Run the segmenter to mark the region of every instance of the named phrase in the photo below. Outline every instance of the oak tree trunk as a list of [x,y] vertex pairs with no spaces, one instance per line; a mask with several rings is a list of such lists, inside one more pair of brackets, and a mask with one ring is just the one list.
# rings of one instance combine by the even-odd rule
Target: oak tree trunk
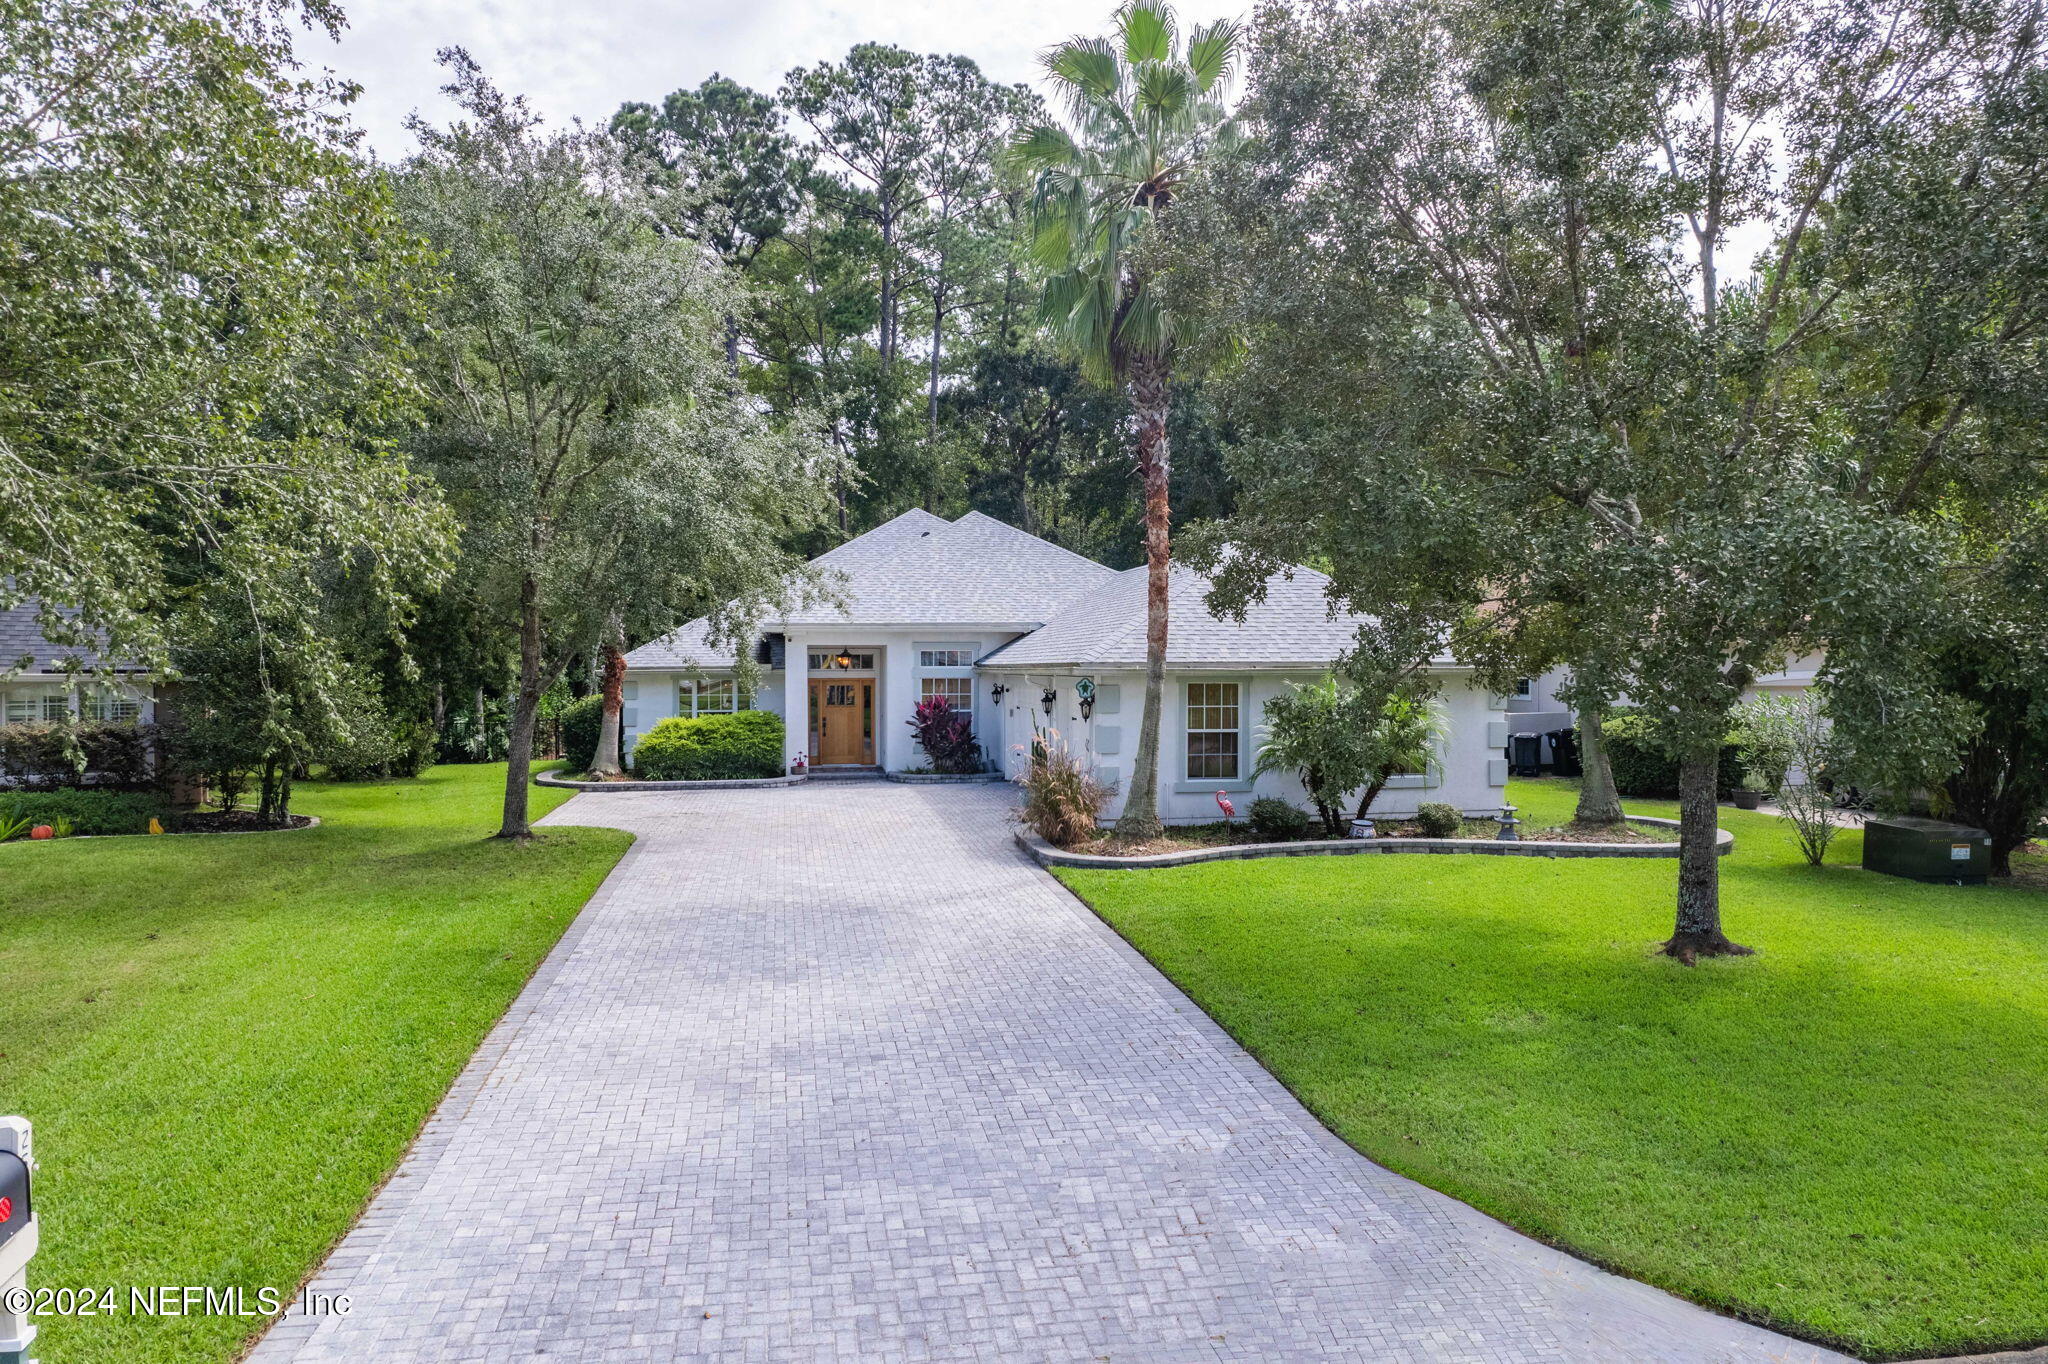
[[529,814],[529,787],[531,762],[542,687],[542,627],[538,580],[530,573],[525,576],[521,585],[519,678],[513,699],[507,756],[507,772],[503,816],[499,837],[524,840],[531,837]]
[[621,748],[623,689],[626,666],[623,650],[623,628],[615,613],[607,623],[607,637],[602,647],[602,715],[598,742],[588,768],[590,776],[601,778],[622,776]]
[[1579,727],[1582,782],[1574,817],[1575,822],[1598,825],[1619,825],[1625,820],[1603,739],[1603,714],[1598,708],[1588,707],[1581,711]]
[[1164,676],[1168,637],[1168,601],[1170,557],[1169,452],[1167,429],[1169,400],[1168,369],[1163,357],[1139,354],[1130,364],[1131,401],[1137,422],[1137,462],[1143,486],[1147,581],[1146,683],[1144,704],[1130,785],[1116,831],[1122,839],[1158,838],[1162,830],[1157,810],[1159,734],[1164,698]]
[[1689,965],[1702,956],[1752,955],[1753,949],[1728,941],[1722,931],[1718,890],[1718,746],[1710,742],[1690,747],[1682,754],[1679,769],[1680,805],[1680,854],[1675,934],[1663,945],[1663,952]]

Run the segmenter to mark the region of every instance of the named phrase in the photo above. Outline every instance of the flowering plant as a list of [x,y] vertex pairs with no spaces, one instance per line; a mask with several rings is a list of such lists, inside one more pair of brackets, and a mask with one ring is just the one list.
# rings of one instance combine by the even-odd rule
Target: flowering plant
[[981,770],[980,746],[973,738],[970,718],[955,709],[947,698],[935,694],[919,703],[909,724],[916,733],[918,743],[930,761],[934,772],[945,774],[971,774]]

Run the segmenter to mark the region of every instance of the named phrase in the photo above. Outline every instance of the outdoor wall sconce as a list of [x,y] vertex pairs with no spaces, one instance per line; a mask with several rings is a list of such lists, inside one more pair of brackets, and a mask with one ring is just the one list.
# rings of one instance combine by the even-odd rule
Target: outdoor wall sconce
[[1042,694],[1041,703],[1044,711],[1048,716],[1053,712],[1057,698],[1057,691],[1053,688],[1045,688]]
[[836,668],[842,671],[851,669],[853,662],[851,652],[843,648],[835,657],[833,661]]
[[1096,689],[1092,677],[1082,677],[1075,683],[1075,691],[1079,704],[1080,716],[1085,720],[1092,718],[1092,710],[1096,695]]
[[993,702],[999,703],[1008,690],[1007,686],[1001,683],[997,683],[992,687],[991,694],[991,698]]

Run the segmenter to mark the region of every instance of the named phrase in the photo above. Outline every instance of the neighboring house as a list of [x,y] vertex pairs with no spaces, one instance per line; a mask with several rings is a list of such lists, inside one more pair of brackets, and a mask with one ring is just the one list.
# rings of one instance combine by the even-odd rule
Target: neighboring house
[[85,720],[148,723],[156,718],[156,694],[138,669],[104,668],[101,658],[89,650],[53,644],[44,637],[36,618],[36,603],[27,602],[0,610],[0,723],[55,721],[73,713]]
[[[908,722],[920,698],[943,694],[968,716],[992,768],[1014,778],[1023,774],[1034,736],[1051,730],[1119,793],[1105,814],[1118,813],[1137,741],[1144,696],[1145,571],[1118,572],[976,512],[952,521],[912,510],[821,556],[815,564],[836,576],[841,605],[804,608],[767,622],[750,652],[759,667],[756,695],[740,695],[731,651],[713,647],[702,619],[628,654],[623,726],[628,747],[662,718],[755,708],[777,712],[787,721],[787,758],[817,768],[913,770],[925,764]],[[1179,566],[1173,573],[1165,711],[1160,729],[1160,813],[1168,823],[1217,819],[1216,792],[1228,793],[1242,814],[1258,794],[1305,801],[1292,775],[1253,776],[1265,702],[1294,682],[1317,678],[1354,642],[1356,619],[1330,615],[1323,576],[1302,568],[1269,581],[1267,598],[1238,623],[1216,619],[1204,605],[1207,579]],[[1503,700],[1473,688],[1468,671],[1445,659],[1433,663],[1449,733],[1433,771],[1397,777],[1375,806],[1375,812],[1406,813],[1425,800],[1442,800],[1474,814],[1499,810],[1506,778]],[[1092,705],[1083,704],[1084,680],[1094,689]]]

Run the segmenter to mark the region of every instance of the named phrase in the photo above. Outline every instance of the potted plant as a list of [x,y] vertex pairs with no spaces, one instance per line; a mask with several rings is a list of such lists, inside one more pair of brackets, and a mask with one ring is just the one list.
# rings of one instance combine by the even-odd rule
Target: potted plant
[[1732,792],[1733,803],[1739,810],[1756,810],[1767,796],[1771,794],[1773,785],[1766,775],[1752,767],[1744,770],[1743,785]]

